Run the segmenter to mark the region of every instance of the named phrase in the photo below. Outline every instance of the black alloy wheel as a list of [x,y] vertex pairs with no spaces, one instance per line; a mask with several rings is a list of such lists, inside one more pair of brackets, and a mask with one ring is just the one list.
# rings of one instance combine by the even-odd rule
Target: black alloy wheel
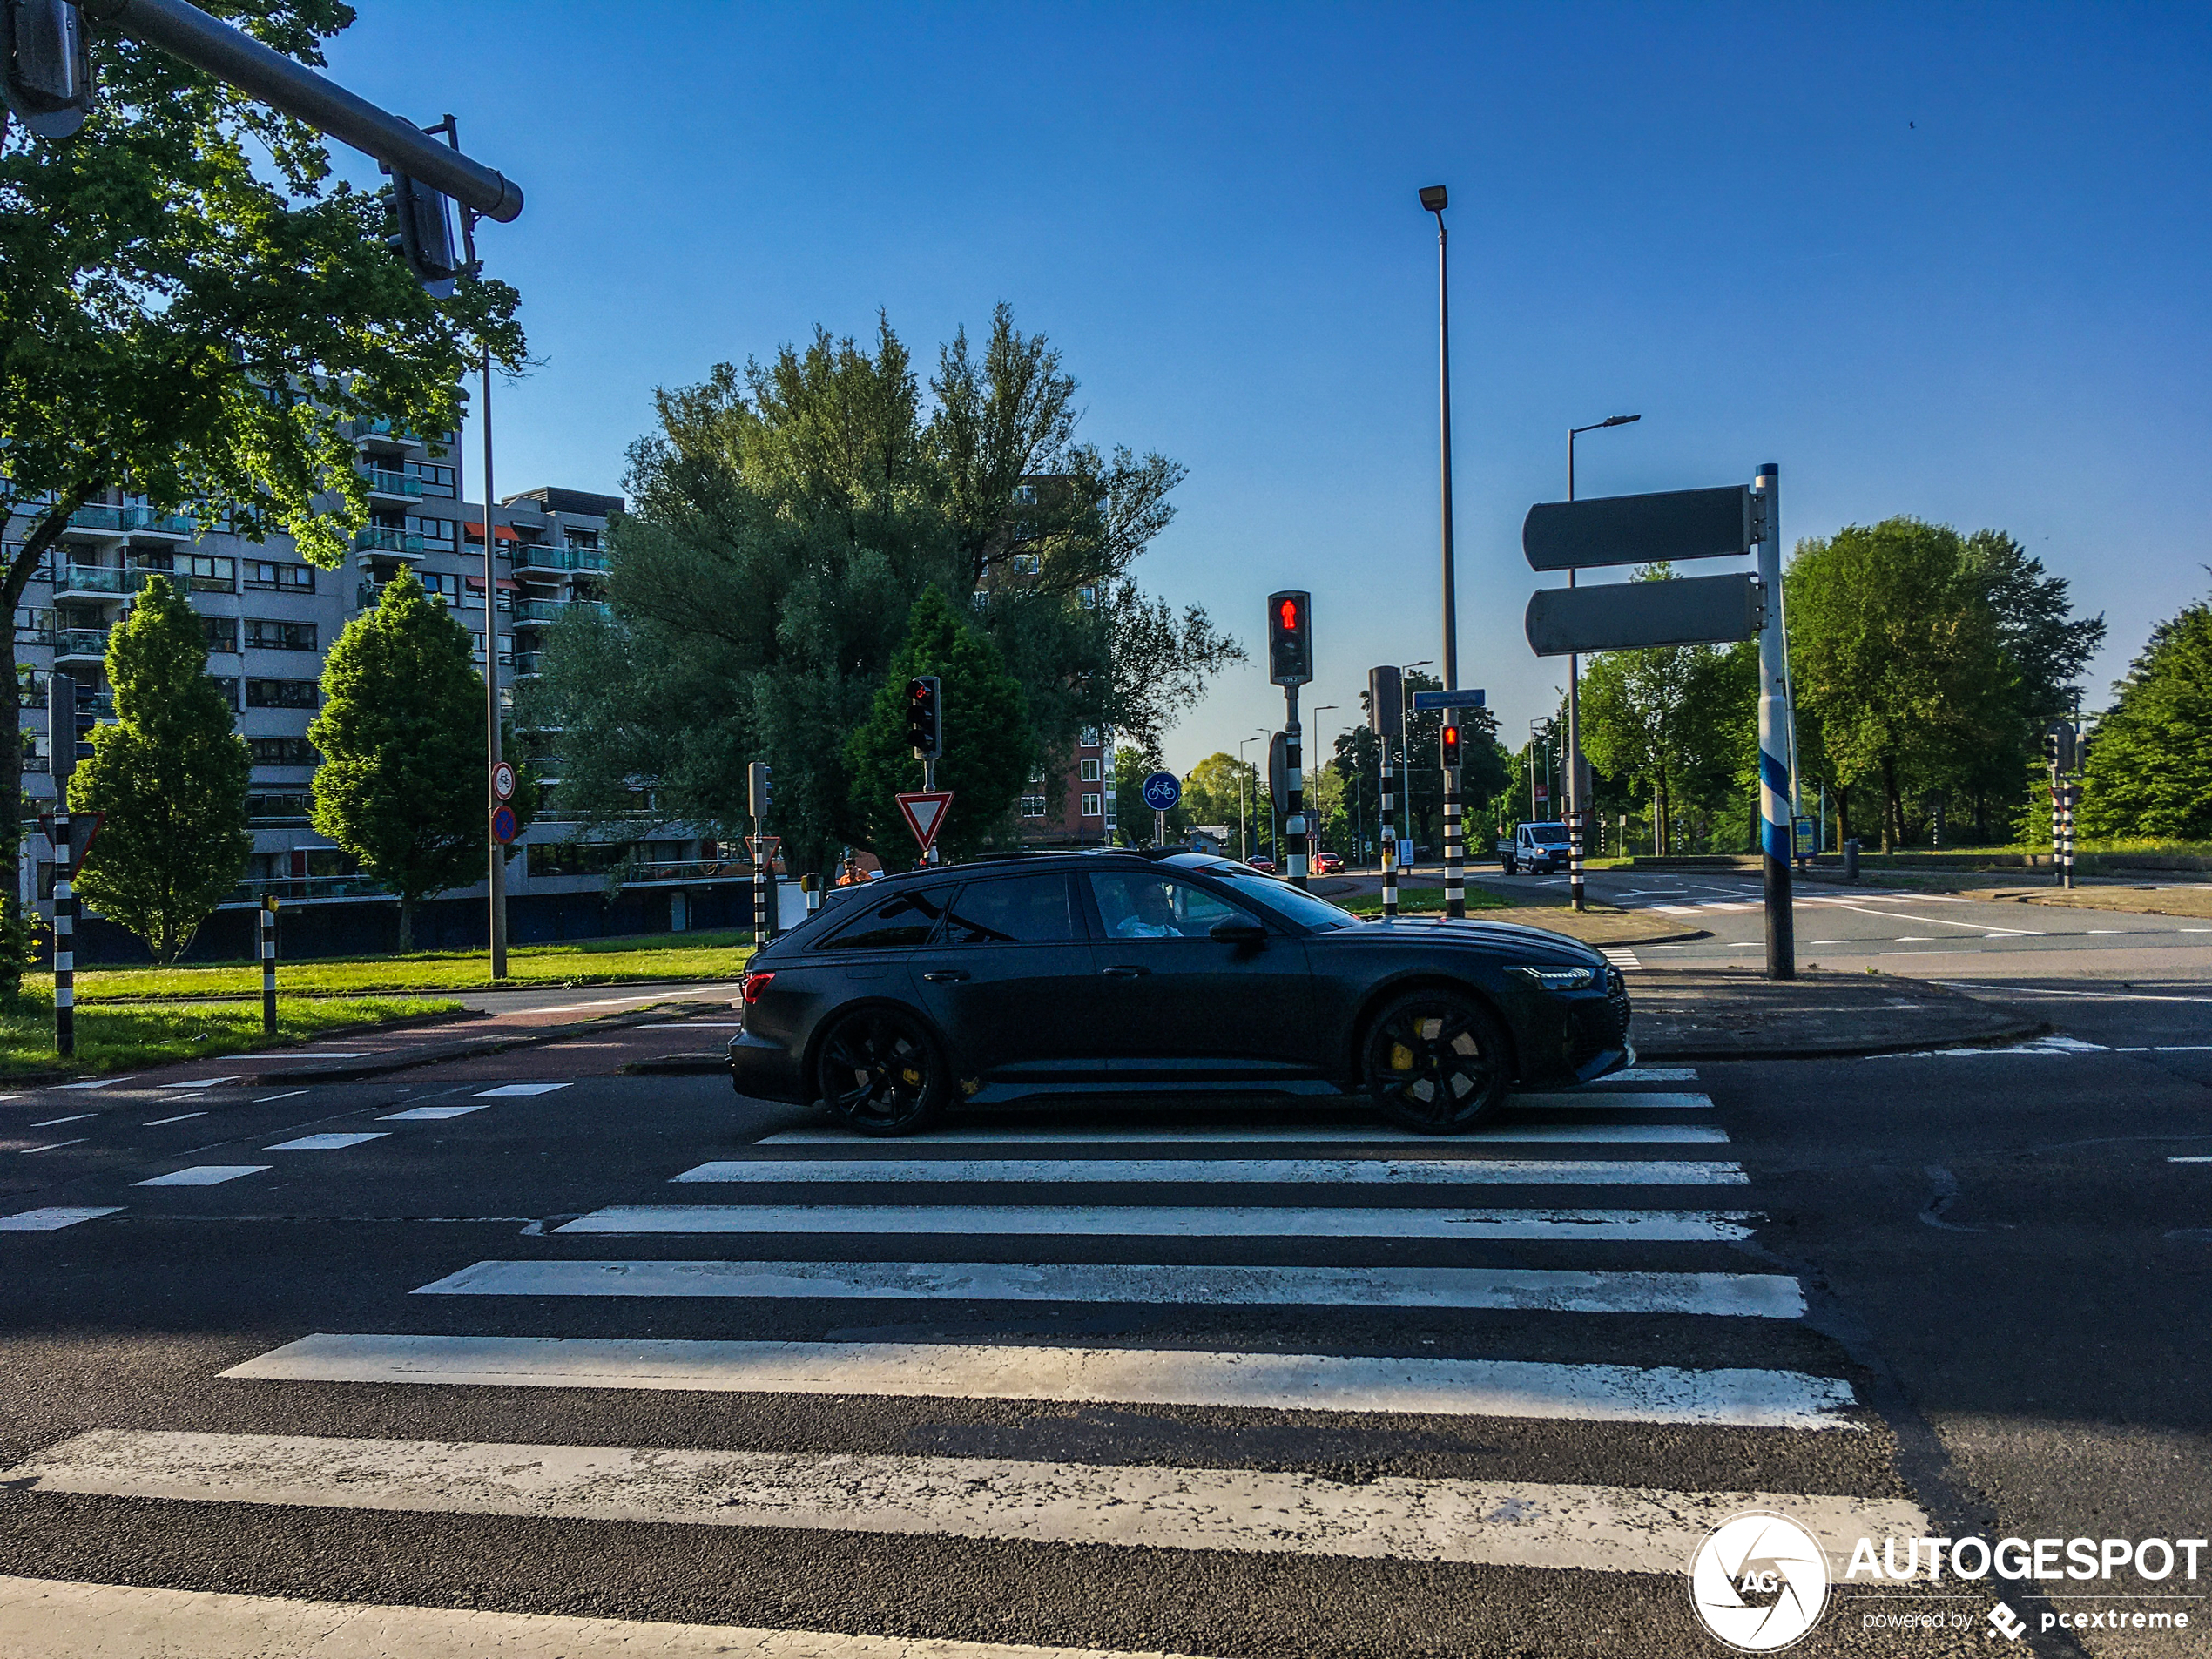
[[1470,1129],[1494,1109],[1507,1091],[1511,1075],[1507,1037],[1497,1019],[1471,996],[1441,990],[1413,992],[1384,1007],[1369,1026],[1363,1055],[1363,1080],[1379,1109],[1397,1125],[1423,1134],[1453,1134]]
[[840,1018],[826,1034],[819,1053],[817,1076],[819,1095],[829,1109],[851,1128],[867,1135],[894,1136],[914,1132],[936,1115],[948,1092],[948,1072],[934,1040],[916,1018],[895,1008],[878,1008],[856,1010]]

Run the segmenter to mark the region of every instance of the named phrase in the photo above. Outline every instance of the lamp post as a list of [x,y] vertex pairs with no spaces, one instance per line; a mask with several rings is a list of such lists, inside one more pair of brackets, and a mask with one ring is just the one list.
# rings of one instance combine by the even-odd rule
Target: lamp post
[[[1449,360],[1447,233],[1442,214],[1448,203],[1448,191],[1441,185],[1420,189],[1420,206],[1435,216],[1438,233],[1440,497],[1442,574],[1442,671],[1446,691],[1457,690],[1456,617]],[[1447,918],[1462,920],[1466,914],[1463,886],[1464,845],[1460,821],[1460,780],[1457,768],[1443,769],[1443,837],[1445,912]]]
[[[1313,851],[1318,851],[1318,838],[1313,830],[1312,820],[1314,815],[1311,809],[1312,791],[1308,788],[1307,794],[1308,845]],[[1318,705],[1307,712],[1315,717],[1325,711],[1340,711],[1340,705]],[[1308,767],[1308,776],[1318,767]],[[1318,731],[1318,719],[1315,724]]]
[[[1570,886],[1572,907],[1578,913],[1585,909],[1584,853],[1584,820],[1589,805],[1581,799],[1582,772],[1579,721],[1579,653],[1570,653],[1567,783],[1568,808],[1570,835]],[[1641,414],[1615,415],[1599,422],[1572,428],[1568,432],[1568,500],[1575,500],[1575,440],[1583,432],[1623,426],[1639,421]],[[1576,586],[1576,570],[1569,568],[1569,587]]]
[[1238,754],[1239,767],[1239,824],[1240,862],[1248,862],[1250,859],[1247,800],[1249,791],[1249,779],[1244,765],[1243,749],[1249,743],[1271,738],[1271,732],[1264,728],[1239,741]]
[[[1435,665],[1434,659],[1422,659],[1400,665],[1401,706],[1399,723],[1401,759],[1405,760],[1406,788],[1404,821],[1407,833],[1404,840],[1413,840],[1414,813],[1412,795],[1409,718],[1406,708],[1405,686],[1413,671],[1419,668]],[[1396,914],[1395,883],[1388,883],[1386,891],[1386,914],[1393,917]],[[1386,758],[1382,777],[1382,792],[1389,794],[1391,777]],[[1393,824],[1389,826],[1393,831],[1397,826]]]

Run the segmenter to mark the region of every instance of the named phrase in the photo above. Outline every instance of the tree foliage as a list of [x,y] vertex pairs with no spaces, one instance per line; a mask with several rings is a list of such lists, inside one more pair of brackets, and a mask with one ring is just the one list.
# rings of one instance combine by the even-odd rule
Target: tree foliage
[[2080,820],[2084,834],[2098,838],[2212,840],[2212,605],[2199,602],[2157,627],[2125,679],[2115,685],[2116,703],[2097,725],[2084,784]]
[[[376,607],[349,622],[327,656],[322,678],[322,705],[307,734],[323,758],[313,780],[312,824],[400,895],[400,949],[412,948],[415,910],[423,898],[473,882],[483,870],[487,846],[485,687],[473,664],[469,631],[408,571],[385,587]],[[524,787],[512,804],[524,824],[536,803],[535,787]]]
[[[112,489],[143,493],[157,509],[228,519],[248,535],[284,529],[312,562],[334,567],[368,509],[348,422],[379,418],[436,435],[457,425],[460,380],[485,342],[510,368],[523,361],[514,291],[500,282],[464,280],[452,300],[432,300],[388,246],[380,199],[332,181],[319,135],[158,50],[104,30],[96,35],[97,106],[81,132],[64,142],[37,142],[11,123],[0,152],[0,514],[28,517],[0,577],[10,609],[76,511]],[[212,0],[209,9],[295,61],[320,66],[322,41],[353,21],[342,0]],[[0,798],[20,793],[20,755],[0,745]],[[16,830],[8,828],[4,903],[12,903]],[[14,995],[15,971],[0,962],[0,997]],[[0,648],[13,669],[13,631]]]
[[988,639],[1022,691],[1032,748],[1016,761],[1056,778],[1084,726],[1116,730],[1148,752],[1214,671],[1243,654],[1196,609],[1178,615],[1141,592],[1130,568],[1173,516],[1168,496],[1183,470],[1166,458],[1076,442],[1076,384],[1042,335],[1022,334],[1001,306],[980,353],[962,332],[943,348],[927,388],[887,320],[867,345],[819,331],[804,349],[786,345],[770,362],[717,366],[702,383],[656,395],[661,430],[631,446],[629,482],[635,509],[611,529],[610,619],[577,617],[554,632],[529,711],[564,731],[564,810],[604,824],[631,810],[640,780],[653,780],[661,812],[710,826],[743,819],[745,763],[764,757],[777,767],[779,824],[800,863],[819,867],[840,842],[874,836],[856,812],[846,738],[873,705],[917,597],[934,586]]
[[950,859],[979,852],[1004,826],[1029,775],[1035,746],[1022,687],[1005,669],[995,643],[963,620],[936,589],[925,591],[909,612],[907,635],[876,694],[867,719],[854,730],[846,746],[853,817],[863,831],[858,840],[892,868],[905,861],[913,845],[912,834],[894,796],[921,788],[923,764],[915,759],[907,736],[907,683],[913,676],[933,675],[939,678],[944,752],[935,768],[936,786],[956,796],[937,841]]
[[157,963],[169,964],[188,948],[199,925],[238,881],[253,847],[246,810],[252,762],[247,744],[234,732],[233,711],[205,671],[206,653],[201,620],[165,577],[150,575],[131,612],[111,633],[105,660],[118,719],[93,728],[91,756],[77,767],[68,787],[71,810],[106,814],[78,882],[79,894],[100,914],[144,939]]

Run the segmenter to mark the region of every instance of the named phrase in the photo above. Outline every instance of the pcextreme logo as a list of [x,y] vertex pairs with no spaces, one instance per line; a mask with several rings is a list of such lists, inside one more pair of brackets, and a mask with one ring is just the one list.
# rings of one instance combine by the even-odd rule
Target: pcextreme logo
[[1689,1590],[1692,1606],[1710,1634],[1738,1650],[1760,1653],[1777,1651],[1796,1643],[1817,1625],[1827,1601],[1830,1580],[1825,1554],[1820,1542],[1796,1521],[1775,1513],[1749,1512],[1731,1517],[1713,1532],[1696,1552],[1689,1567]]

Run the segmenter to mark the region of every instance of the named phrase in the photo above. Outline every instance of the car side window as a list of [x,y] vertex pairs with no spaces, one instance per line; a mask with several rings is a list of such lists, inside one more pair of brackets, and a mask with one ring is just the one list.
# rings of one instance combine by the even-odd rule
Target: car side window
[[930,891],[901,893],[882,902],[861,907],[861,913],[817,948],[826,950],[841,951],[909,948],[922,945],[932,934],[942,913],[943,888]]
[[962,887],[948,912],[944,942],[954,945],[999,943],[1043,943],[1076,941],[1085,936],[1072,911],[1069,886],[1064,874],[1056,873],[970,883]]
[[1098,872],[1088,875],[1106,934],[1114,939],[1187,937],[1205,938],[1217,922],[1231,920],[1258,922],[1258,918],[1197,885],[1177,878],[1140,872]]

